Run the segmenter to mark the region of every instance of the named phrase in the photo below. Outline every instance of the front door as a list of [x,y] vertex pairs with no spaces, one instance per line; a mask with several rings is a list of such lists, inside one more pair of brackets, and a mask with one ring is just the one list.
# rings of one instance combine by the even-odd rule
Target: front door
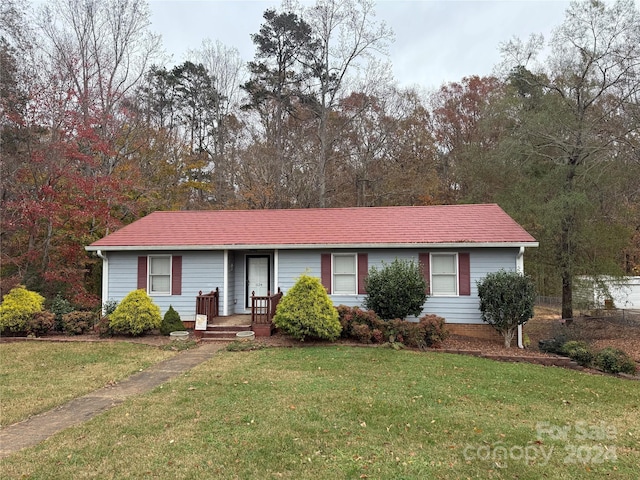
[[246,305],[247,309],[251,307],[251,296],[254,291],[256,296],[267,296],[270,289],[270,285],[269,256],[255,256],[247,256],[247,266],[246,270],[247,274],[246,286],[247,284]]

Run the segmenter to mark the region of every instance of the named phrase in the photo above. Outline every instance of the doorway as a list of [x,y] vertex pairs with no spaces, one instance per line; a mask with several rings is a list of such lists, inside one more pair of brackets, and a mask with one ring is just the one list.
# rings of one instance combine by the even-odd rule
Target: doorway
[[254,291],[256,296],[266,296],[270,290],[270,255],[247,255],[246,260],[246,308],[251,308],[251,295]]

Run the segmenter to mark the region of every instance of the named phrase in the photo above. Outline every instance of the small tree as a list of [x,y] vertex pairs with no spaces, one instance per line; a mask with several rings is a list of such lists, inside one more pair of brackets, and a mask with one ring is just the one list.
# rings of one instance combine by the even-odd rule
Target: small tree
[[186,330],[178,312],[170,305],[169,309],[168,309],[163,318],[162,322],[160,326],[160,332],[164,335],[168,335],[174,331],[184,331]]
[[336,309],[333,305],[325,289],[317,278],[306,275],[302,275],[284,296],[279,303],[273,320],[276,327],[295,338],[304,341],[306,337],[330,340],[334,340],[339,337],[342,329]]
[[518,273],[501,270],[497,272],[488,274],[483,280],[477,282],[478,292],[480,299],[480,309],[482,313],[482,320],[493,326],[504,338],[505,348],[509,348],[518,326],[527,322],[534,315],[535,287],[533,282],[529,277]]
[[127,334],[134,336],[142,335],[148,331],[159,327],[162,319],[161,313],[159,308],[152,300],[144,290],[140,289],[131,292],[124,298],[109,317],[111,327],[115,333]]
[[370,268],[366,282],[367,295],[363,303],[366,308],[373,311],[383,319],[388,320],[399,318],[404,319],[410,315],[419,316],[427,297],[426,291],[427,285],[422,272],[421,266],[416,262],[409,260],[400,260],[396,259],[390,264],[385,264],[379,269],[374,266]]

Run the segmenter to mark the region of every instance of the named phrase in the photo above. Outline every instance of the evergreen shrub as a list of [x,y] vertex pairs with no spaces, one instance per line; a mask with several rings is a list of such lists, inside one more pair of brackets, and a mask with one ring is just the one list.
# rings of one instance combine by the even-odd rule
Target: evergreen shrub
[[303,342],[306,338],[314,338],[328,340],[334,340],[339,337],[342,329],[336,309],[333,305],[325,289],[317,278],[304,274],[296,282],[292,287],[282,298],[279,303],[273,320],[276,327],[285,333]]
[[36,312],[42,312],[45,298],[36,292],[27,290],[24,286],[18,285],[6,294],[0,306],[0,334],[7,331],[16,333],[19,332],[26,332],[27,323]]
[[404,319],[410,315],[417,316],[422,312],[423,305],[427,299],[426,289],[427,285],[420,265],[412,261],[395,259],[391,264],[385,264],[379,269],[374,266],[370,268],[366,281],[366,289],[367,293],[363,305],[367,309],[375,312],[381,319],[388,320],[397,318]]
[[619,349],[608,347],[597,353],[594,363],[596,367],[605,372],[616,374],[619,373],[624,373],[634,375],[637,369],[635,361],[625,352]]
[[110,321],[110,327],[114,333],[136,336],[142,335],[160,326],[162,319],[161,313],[159,308],[148,295],[145,290],[139,289],[131,292],[120,302],[114,311],[109,317]]
[[170,305],[169,309],[168,309],[163,318],[162,322],[160,326],[160,331],[162,335],[168,335],[174,331],[185,331],[186,329],[177,311]]

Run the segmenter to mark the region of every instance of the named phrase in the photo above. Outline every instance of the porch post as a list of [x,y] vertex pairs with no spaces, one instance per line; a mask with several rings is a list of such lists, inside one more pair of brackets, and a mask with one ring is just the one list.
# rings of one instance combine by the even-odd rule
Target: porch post
[[229,253],[227,249],[225,249],[223,255],[223,301],[222,316],[229,316],[228,309],[228,293],[229,289],[228,289],[229,261]]
[[279,287],[278,280],[279,282],[279,252],[276,248],[274,251],[274,284],[272,290],[272,291],[277,292]]

